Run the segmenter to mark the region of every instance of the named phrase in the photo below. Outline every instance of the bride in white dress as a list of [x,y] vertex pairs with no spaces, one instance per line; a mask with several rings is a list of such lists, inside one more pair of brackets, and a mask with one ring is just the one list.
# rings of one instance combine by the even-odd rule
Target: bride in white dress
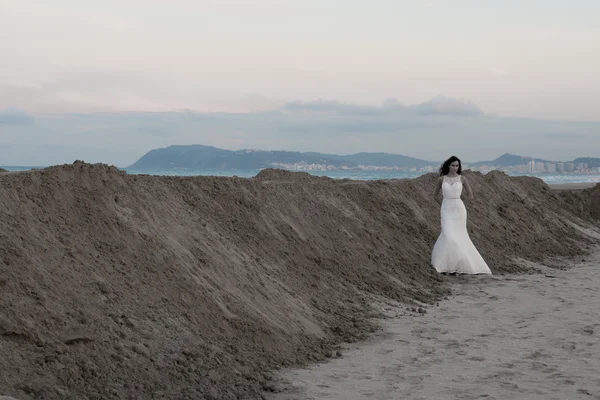
[[432,264],[437,271],[442,273],[475,274],[491,274],[490,269],[470,239],[467,229],[467,212],[461,197],[464,187],[470,198],[474,197],[473,193],[465,177],[461,175],[462,169],[460,159],[452,155],[440,168],[440,178],[437,185],[434,197],[438,200],[438,196],[441,190],[443,197],[441,204],[441,233],[434,246],[431,258]]

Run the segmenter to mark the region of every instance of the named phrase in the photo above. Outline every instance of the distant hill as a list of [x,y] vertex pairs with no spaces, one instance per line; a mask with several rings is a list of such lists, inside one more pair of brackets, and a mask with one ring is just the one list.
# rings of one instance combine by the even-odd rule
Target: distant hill
[[[540,161],[545,163],[554,162],[559,162],[557,161],[548,160],[537,158],[527,157],[509,153],[505,153],[496,159],[489,161],[481,161],[468,164],[476,167],[484,165],[499,167],[508,167],[526,164],[531,160]],[[589,168],[595,168],[600,167],[600,158],[585,157],[581,157],[571,161],[564,161],[567,162],[572,162],[577,165],[581,163],[587,163]]]
[[204,145],[175,145],[165,148],[153,149],[128,168],[141,170],[152,169],[174,169],[178,168],[195,169],[256,169],[268,167],[274,163],[297,163],[301,162],[314,163],[331,163],[340,167],[344,162],[336,160],[330,160],[318,155],[307,155],[303,153],[282,151],[241,150],[237,151],[226,150]]
[[325,164],[340,167],[355,168],[361,165],[411,167],[420,167],[438,164],[436,163],[405,156],[385,153],[359,153],[351,155],[337,155],[312,152],[268,151],[260,150],[241,150],[235,151],[220,149],[212,146],[196,145],[175,145],[164,148],[151,150],[128,168],[142,171],[156,169],[258,169],[271,167],[277,164],[297,164],[302,163],[313,164]]
[[578,158],[574,159],[576,160],[571,161],[576,164],[576,165],[580,163],[587,163],[589,168],[596,168],[600,167],[600,158],[582,157]]
[[547,160],[537,158],[527,157],[509,153],[505,153],[499,157],[494,160],[488,161],[481,161],[469,164],[473,166],[478,166],[487,165],[499,167],[507,167],[525,164],[532,160],[544,162],[550,162]]
[[419,159],[407,156],[380,152],[372,153],[362,152],[350,155],[329,155],[331,154],[323,155],[329,158],[343,160],[347,162],[359,165],[364,165],[385,166],[389,167],[394,166],[404,166],[421,167],[438,164],[439,163]]
[[[432,166],[438,167],[441,162],[424,160],[407,156],[382,152],[370,153],[364,152],[348,155],[341,155],[312,152],[301,152],[254,150],[225,150],[210,146],[198,145],[173,145],[169,147],[151,150],[128,168],[140,171],[182,169],[221,170],[234,169],[234,170],[259,169],[282,165],[305,164],[312,164],[331,165],[338,168],[346,168],[353,169],[362,166],[417,168]],[[506,153],[494,160],[469,163],[469,167],[478,167],[484,165],[499,167],[509,167],[525,164],[532,160],[544,162],[552,161]],[[581,157],[574,160],[576,164],[587,163],[590,168],[600,167],[600,158]]]

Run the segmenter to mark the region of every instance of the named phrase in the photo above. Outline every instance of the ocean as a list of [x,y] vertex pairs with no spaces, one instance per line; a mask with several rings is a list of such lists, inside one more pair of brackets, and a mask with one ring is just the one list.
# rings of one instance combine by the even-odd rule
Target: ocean
[[[374,171],[350,170],[333,170],[331,171],[299,171],[309,173],[316,176],[326,176],[336,179],[369,180],[402,179],[409,178],[416,178],[428,172]],[[236,176],[244,178],[248,178],[256,176],[260,171],[260,169],[241,170],[191,170],[187,169],[175,170],[164,170],[138,171],[126,168],[120,168],[130,174],[141,174],[171,176]],[[533,176],[541,179],[548,184],[583,183],[600,183],[600,173],[592,173],[588,174],[578,173],[535,173],[531,174],[511,173],[507,175],[516,176]],[[0,166],[9,171],[24,171],[43,167],[21,166]]]
[[[298,171],[301,172],[307,172],[312,175],[321,176],[326,176],[336,179],[369,180],[401,179],[410,178],[416,178],[428,172],[375,171],[347,170],[333,170],[331,171]],[[597,182],[600,183],[600,173],[591,174],[573,173],[545,173],[529,174],[507,173],[512,176],[535,176],[550,184],[579,183]],[[223,176],[254,177],[260,172],[260,168],[253,170],[177,170],[179,171],[165,170],[145,171],[144,174],[159,175],[182,176],[195,176],[200,175]],[[124,168],[124,170],[131,174],[137,174],[142,172]]]

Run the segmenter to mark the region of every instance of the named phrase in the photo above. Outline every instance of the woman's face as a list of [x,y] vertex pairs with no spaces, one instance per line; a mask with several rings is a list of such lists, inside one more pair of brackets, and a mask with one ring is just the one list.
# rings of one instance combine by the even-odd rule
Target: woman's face
[[458,172],[459,166],[460,165],[458,161],[454,161],[449,165],[450,173],[455,174]]

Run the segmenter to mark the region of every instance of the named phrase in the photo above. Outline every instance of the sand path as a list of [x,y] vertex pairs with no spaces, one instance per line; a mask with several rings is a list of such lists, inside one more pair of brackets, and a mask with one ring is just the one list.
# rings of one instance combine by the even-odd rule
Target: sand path
[[600,399],[600,257],[592,261],[580,264],[568,271],[546,269],[542,274],[524,276],[458,277],[453,279],[454,296],[429,309],[427,314],[384,320],[384,333],[367,344],[349,345],[342,357],[309,369],[286,371],[283,376],[284,392],[271,395],[270,400],[346,399],[485,399],[489,400],[524,399]]

